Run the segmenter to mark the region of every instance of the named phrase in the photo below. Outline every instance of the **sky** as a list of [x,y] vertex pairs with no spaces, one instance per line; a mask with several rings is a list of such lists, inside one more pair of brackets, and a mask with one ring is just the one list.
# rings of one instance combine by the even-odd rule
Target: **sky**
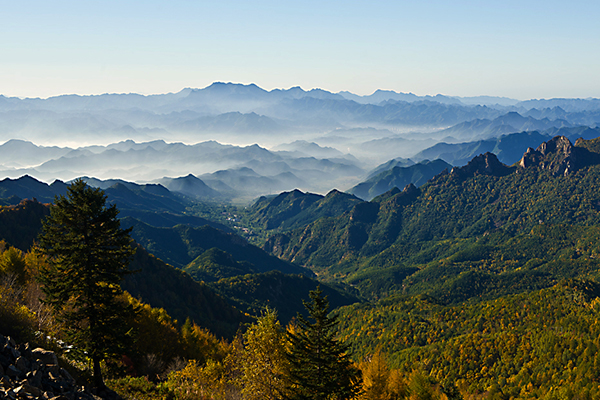
[[600,98],[600,1],[574,0],[569,2],[550,0],[363,1],[264,0],[256,1],[160,1],[94,0],[12,1],[0,0],[0,95],[21,97],[46,97],[64,94],[138,93],[145,94],[177,92],[186,87],[203,88],[216,81],[255,84],[267,90],[300,86],[304,89],[320,88],[334,92],[347,91],[366,96],[379,88],[423,95],[441,94],[459,96],[493,95],[520,99],[564,97]]

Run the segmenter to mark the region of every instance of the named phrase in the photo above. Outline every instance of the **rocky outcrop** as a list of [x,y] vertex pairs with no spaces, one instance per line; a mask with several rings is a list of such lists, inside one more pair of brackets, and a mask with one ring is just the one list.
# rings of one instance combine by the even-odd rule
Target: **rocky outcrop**
[[488,152],[474,157],[466,166],[460,167],[454,167],[450,172],[450,176],[463,179],[478,175],[501,176],[507,175],[511,172],[511,168],[500,162],[495,154]]
[[[66,369],[60,367],[55,353],[39,348],[31,349],[28,344],[18,344],[11,338],[0,335],[0,399],[8,399],[12,400],[23,399],[83,400],[100,400],[106,396],[100,397],[83,387],[76,384],[76,382]],[[118,398],[114,393],[109,397]]]
[[520,168],[528,168],[535,167],[552,172],[555,175],[562,175],[566,176],[580,168],[600,162],[598,154],[591,152],[585,148],[574,146],[569,139],[563,136],[557,136],[547,142],[543,142],[537,149],[528,148],[519,163]]

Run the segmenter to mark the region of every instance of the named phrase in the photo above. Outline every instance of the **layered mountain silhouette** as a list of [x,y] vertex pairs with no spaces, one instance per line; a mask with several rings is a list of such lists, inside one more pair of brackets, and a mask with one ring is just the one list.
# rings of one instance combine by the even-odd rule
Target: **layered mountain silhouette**
[[475,156],[482,153],[489,152],[496,154],[499,159],[506,164],[512,164],[519,161],[524,151],[529,147],[535,148],[546,141],[557,135],[566,137],[573,142],[579,138],[590,139],[600,136],[600,128],[578,127],[572,128],[553,128],[543,131],[527,131],[504,135],[497,138],[461,143],[439,143],[431,147],[420,152],[412,157],[413,160],[434,159],[439,158],[453,165],[459,166],[465,164]]
[[376,170],[383,170],[365,181],[351,188],[348,192],[364,200],[370,200],[390,190],[395,187],[399,188],[403,188],[410,184],[420,186],[444,170],[453,168],[453,166],[440,159],[432,161],[423,161],[419,163],[404,167],[398,166],[396,162],[385,163],[385,166],[379,167]]
[[[112,180],[102,181],[94,178],[82,177],[91,187],[99,187],[105,191],[108,203],[117,205],[120,212],[119,217],[132,217],[158,227],[172,227],[179,224],[185,224],[193,226],[202,226],[207,225],[228,232],[232,229],[219,223],[202,218],[197,216],[182,214],[190,204],[189,200],[173,192],[160,185],[152,184],[141,185],[121,180]],[[13,204],[17,204],[22,200],[34,200],[45,203],[54,203],[55,196],[66,195],[68,183],[63,182],[58,180],[49,185],[29,176],[24,176],[17,179],[6,178],[0,182],[0,198],[10,198]]]
[[[473,139],[475,134],[484,134],[489,137],[526,130],[582,125],[595,126],[600,122],[600,110],[597,99],[557,99],[517,102],[510,99],[487,96],[464,98],[440,95],[432,96],[419,96],[380,89],[368,96],[358,96],[347,92],[333,93],[320,89],[304,90],[300,88],[265,90],[254,84],[245,85],[230,83],[216,82],[203,89],[188,88],[176,93],[147,96],[136,94],[108,94],[93,96],[66,95],[42,99],[24,99],[0,97],[0,138],[28,140],[46,145],[69,142],[76,136],[79,143],[106,143],[127,137],[141,143],[156,139],[183,140],[189,143],[196,143],[219,135],[225,141],[236,143],[258,142],[266,146],[286,143],[291,133],[302,136],[302,140],[316,138],[324,132],[357,128],[368,129],[387,129],[403,138],[410,130],[424,133],[438,141],[449,135],[460,140]],[[15,160],[22,166],[30,166],[25,160]],[[383,137],[363,137],[363,142]],[[517,121],[517,113],[527,121]]]
[[129,140],[103,146],[90,146],[77,149],[62,148],[49,153],[43,147],[34,145],[30,142],[16,141],[5,147],[0,146],[0,157],[6,152],[26,152],[32,149],[41,149],[36,153],[41,157],[34,167],[6,169],[3,173],[14,178],[28,175],[47,180],[61,179],[67,181],[82,176],[94,176],[98,185],[100,181],[111,182],[100,186],[106,188],[116,182],[113,178],[106,179],[102,177],[123,176],[124,180],[162,183],[174,192],[205,199],[254,198],[261,195],[299,188],[315,191],[327,191],[334,185],[344,186],[347,180],[359,179],[364,173],[359,161],[336,150],[309,145],[313,153],[329,154],[338,157],[319,158],[297,151],[271,151],[258,145],[242,146],[225,145],[212,141],[189,145],[181,143],[168,143],[162,140],[139,143]]
[[461,123],[447,129],[440,131],[440,135],[453,137],[459,139],[488,138],[495,137],[516,132],[533,131],[541,131],[553,128],[567,128],[573,125],[564,119],[555,119],[551,120],[545,117],[542,119],[537,119],[530,116],[525,117],[516,112],[510,112],[491,120],[483,119],[478,119]]

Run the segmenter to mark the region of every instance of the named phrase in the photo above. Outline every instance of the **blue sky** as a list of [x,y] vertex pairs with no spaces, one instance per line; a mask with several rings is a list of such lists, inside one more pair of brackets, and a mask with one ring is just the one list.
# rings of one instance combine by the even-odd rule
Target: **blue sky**
[[2,1],[0,16],[0,94],[23,97],[45,97],[68,93],[89,94],[138,92],[145,94],[175,92],[185,87],[202,88],[215,81],[254,83],[266,89],[300,86],[307,90],[318,87],[335,92],[345,90],[360,94],[369,94],[380,88],[423,95],[439,93],[460,96],[493,95],[520,99],[562,97],[600,97],[600,2],[575,0],[568,2],[550,1],[351,1],[169,1]]

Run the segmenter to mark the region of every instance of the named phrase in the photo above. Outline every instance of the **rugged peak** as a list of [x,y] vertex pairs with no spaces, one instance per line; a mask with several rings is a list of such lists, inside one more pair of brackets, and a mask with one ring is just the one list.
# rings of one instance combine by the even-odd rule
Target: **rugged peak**
[[539,145],[536,151],[540,152],[543,156],[553,153],[561,153],[564,155],[570,155],[573,151],[573,146],[569,139],[563,136],[556,136],[550,140]]
[[475,157],[464,167],[453,167],[449,175],[460,178],[465,178],[477,175],[504,176],[510,172],[510,168],[499,161],[495,154],[488,152]]
[[575,171],[585,166],[598,163],[598,155],[595,154],[582,147],[577,147],[572,144],[569,139],[563,136],[557,136],[542,144],[535,150],[529,147],[518,164],[522,168],[527,168],[536,167],[550,171],[555,175],[562,175],[566,176]]

